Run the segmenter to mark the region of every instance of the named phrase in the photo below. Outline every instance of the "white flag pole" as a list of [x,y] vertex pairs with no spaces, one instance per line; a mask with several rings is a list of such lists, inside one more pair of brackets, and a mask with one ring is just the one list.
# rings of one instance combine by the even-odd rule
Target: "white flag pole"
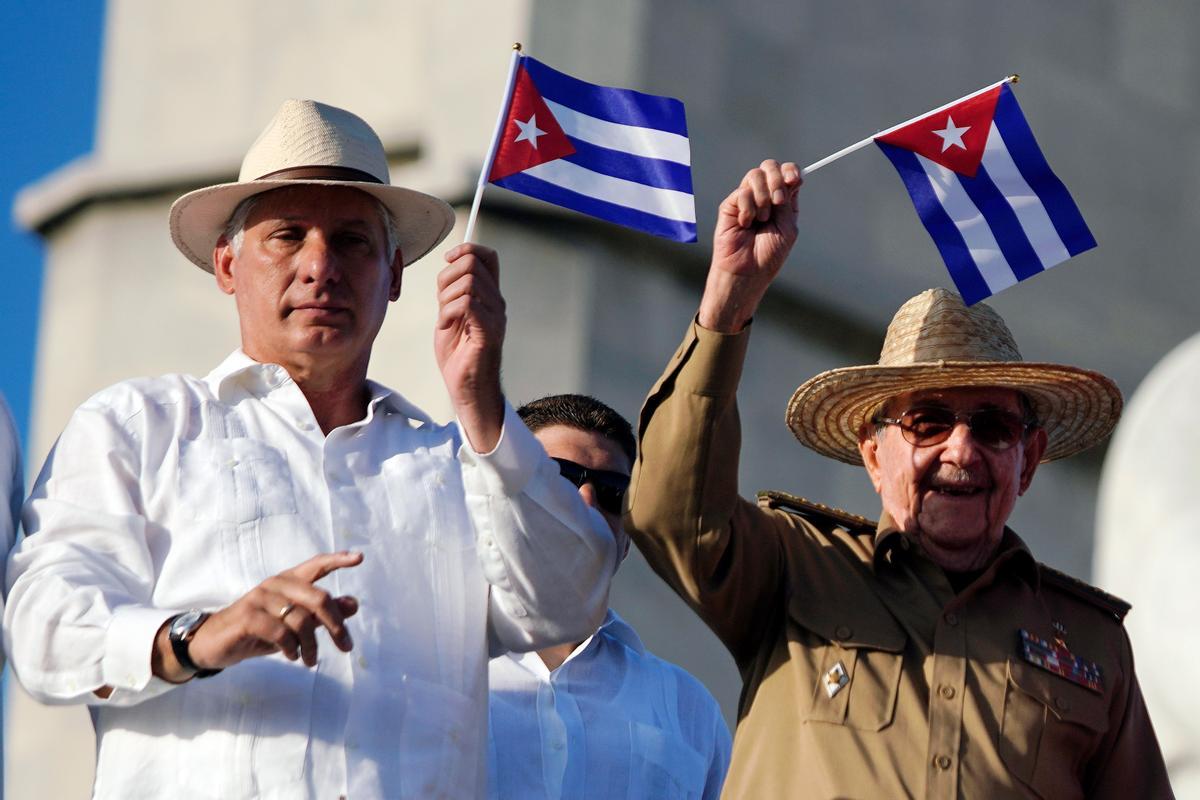
[[925,117],[947,109],[972,98],[990,91],[1007,83],[1018,83],[1019,75],[1013,74],[995,83],[898,124],[878,132],[860,141],[834,153],[802,169],[801,176],[803,177],[833,162],[870,144],[877,138],[904,127]]
[[507,82],[489,150],[482,166],[464,236],[464,243],[471,242],[482,198],[505,125],[511,100],[521,53],[522,45],[518,42],[513,45]]

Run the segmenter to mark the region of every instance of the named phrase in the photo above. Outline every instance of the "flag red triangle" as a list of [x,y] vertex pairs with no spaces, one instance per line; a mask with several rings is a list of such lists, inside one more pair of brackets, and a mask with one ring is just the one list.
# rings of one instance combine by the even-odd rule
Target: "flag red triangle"
[[534,166],[572,154],[575,150],[523,65],[519,69],[501,136],[488,181],[494,181],[528,169]]
[[997,87],[950,107],[925,116],[903,127],[876,138],[878,141],[912,151],[953,171],[968,177],[974,177],[979,167],[990,130],[1001,87]]

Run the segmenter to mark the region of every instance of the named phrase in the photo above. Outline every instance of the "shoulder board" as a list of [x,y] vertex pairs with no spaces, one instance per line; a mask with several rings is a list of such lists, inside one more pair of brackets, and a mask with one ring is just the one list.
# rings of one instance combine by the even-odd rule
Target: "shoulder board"
[[1038,564],[1043,583],[1047,583],[1064,592],[1080,599],[1111,614],[1120,623],[1131,608],[1131,604],[1083,581],[1043,564]]
[[781,491],[762,491],[757,494],[759,505],[769,508],[778,508],[805,518],[813,522],[833,522],[836,526],[849,530],[864,530],[875,531],[878,522],[838,508],[832,507]]

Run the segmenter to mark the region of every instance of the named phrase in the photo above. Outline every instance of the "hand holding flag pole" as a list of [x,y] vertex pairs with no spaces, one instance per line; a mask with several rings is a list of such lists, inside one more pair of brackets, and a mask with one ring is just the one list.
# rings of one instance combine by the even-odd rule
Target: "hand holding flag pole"
[[880,131],[811,164],[801,169],[801,176],[805,177],[815,171],[869,145],[877,139],[903,128],[926,117],[942,112],[966,101],[994,90],[1008,83],[1017,84],[1021,77],[1017,74],[1012,74],[995,83],[906,121]]

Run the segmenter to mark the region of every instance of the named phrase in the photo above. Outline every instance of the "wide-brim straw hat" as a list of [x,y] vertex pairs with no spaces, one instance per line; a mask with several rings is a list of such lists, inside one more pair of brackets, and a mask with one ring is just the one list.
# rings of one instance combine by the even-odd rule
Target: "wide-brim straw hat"
[[315,101],[289,99],[284,104],[245,155],[237,183],[226,183],[192,191],[175,200],[170,213],[170,230],[174,243],[189,260],[208,272],[213,272],[212,255],[216,244],[237,205],[246,198],[267,191],[304,184],[355,188],[377,198],[391,214],[398,228],[398,243],[406,266],[426,254],[448,234],[454,223],[454,212],[448,204],[438,198],[391,184],[386,154],[380,139],[365,121],[350,112]]
[[794,393],[787,407],[786,422],[801,443],[821,454],[851,464],[862,464],[858,446],[859,434],[888,399],[915,390],[967,387],[998,387],[1020,391],[1031,402],[1039,425],[1047,432],[1048,443],[1042,461],[1051,461],[1077,453],[1104,440],[1117,422],[1124,402],[1115,382],[1097,372],[1063,364],[1023,362],[1012,335],[999,315],[983,303],[966,308],[959,296],[944,289],[931,289],[907,301],[897,312],[887,330],[878,364],[827,370],[804,383]]

